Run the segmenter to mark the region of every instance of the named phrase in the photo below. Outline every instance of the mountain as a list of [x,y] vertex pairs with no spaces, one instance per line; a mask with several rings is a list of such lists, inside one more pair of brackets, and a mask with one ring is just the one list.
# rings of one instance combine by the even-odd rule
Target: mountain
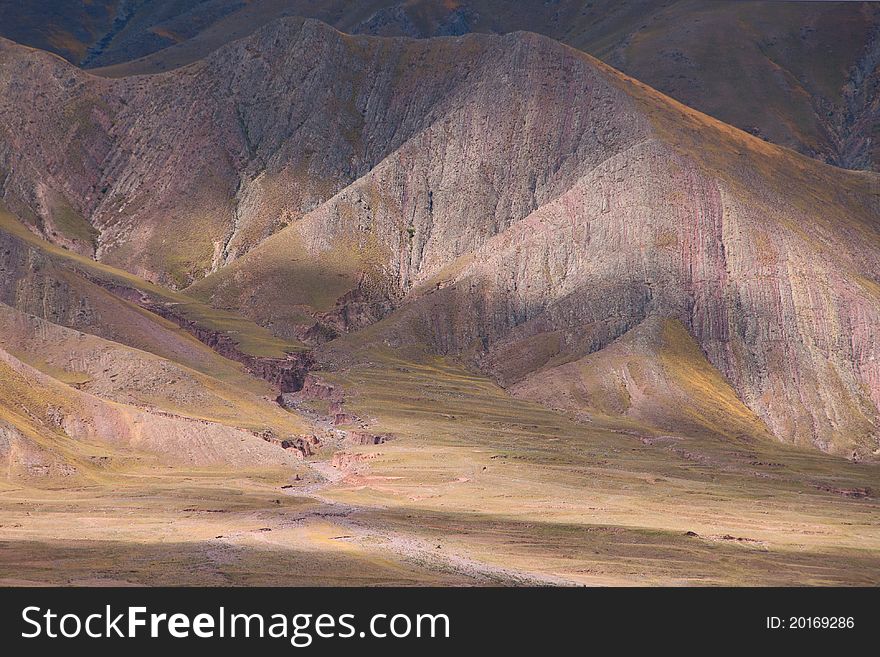
[[93,2],[81,8],[54,0],[37,0],[23,10],[18,3],[0,2],[0,36],[58,53],[75,63],[113,76],[162,71],[196,61],[218,47],[249,34],[272,21],[289,15],[316,18],[348,33],[424,38],[472,33],[507,33],[522,30],[539,32],[591,54],[693,108],[766,139],[844,168],[878,170],[878,59],[880,55],[880,10],[870,2],[707,2],[699,0],[671,0],[663,2],[597,0],[589,3],[560,0],[553,2],[508,2],[501,0],[474,0],[401,2],[390,0],[312,2],[303,0],[198,0],[130,0],[126,2]]
[[[682,321],[711,361],[778,437],[837,451],[873,452],[876,448],[877,398],[874,362],[878,210],[877,177],[829,168],[731,129],[675,103],[573,51],[530,35],[498,39],[499,59],[480,55],[488,75],[471,74],[471,98],[403,145],[359,181],[226,268],[195,285],[191,292],[277,327],[306,301],[290,291],[301,264],[336,255],[343,244],[357,245],[349,259],[362,259],[361,282],[351,298],[400,307],[382,326],[382,339],[424,343],[442,353],[468,353],[507,384],[546,365],[600,350],[653,314]],[[282,255],[303,248],[312,256],[287,263]],[[253,297],[278,300],[267,310],[250,305]],[[357,315],[344,296],[336,315]],[[574,105],[562,103],[566,94],[580,100]],[[284,289],[288,307],[274,290]]]
[[[745,402],[783,440],[862,457],[877,450],[878,399],[876,361],[878,186],[876,174],[847,172],[807,160],[689,110],[575,51],[530,34],[417,41],[345,36],[317,22],[289,18],[176,73],[111,80],[90,77],[58,61],[7,46],[31,79],[52,88],[74,79],[67,107],[101,119],[76,135],[66,161],[57,159],[70,112],[40,106],[33,128],[16,94],[39,104],[40,93],[7,84],[5,108],[14,138],[45,146],[7,151],[31,161],[7,177],[9,207],[23,207],[49,239],[56,215],[27,199],[60,198],[99,231],[97,257],[160,283],[185,285],[216,269],[189,291],[209,304],[243,313],[286,339],[323,340],[386,318],[387,333],[443,353],[465,354],[508,385],[541,368],[597,352],[653,315],[680,321]],[[97,179],[76,181],[83,153],[95,154]],[[25,178],[29,172],[54,171],[54,177]]]
[[[0,439],[2,536],[0,581],[88,581],[97,572],[114,582],[302,583],[877,583],[880,573],[876,494],[880,449],[880,174],[832,167],[713,119],[567,45],[531,32],[418,39],[347,34],[316,20],[288,16],[168,72],[113,77],[93,74],[44,51],[0,40]],[[64,567],[40,571],[48,553]]]
[[468,354],[505,384],[535,370],[602,349],[652,315],[680,320],[745,402],[784,440],[862,456],[878,449],[878,399],[876,358],[878,199],[876,174],[846,172],[804,159],[689,110],[571,49],[525,32],[504,37],[469,36],[443,40],[392,40],[346,36],[318,22],[287,18],[178,72],[111,80],[90,76],[54,58],[5,43],[2,85],[4,202],[45,238],[163,285],[183,287],[212,305],[243,313],[285,339],[322,339],[365,326],[398,309],[390,321],[422,322],[419,329],[388,328],[442,353]]

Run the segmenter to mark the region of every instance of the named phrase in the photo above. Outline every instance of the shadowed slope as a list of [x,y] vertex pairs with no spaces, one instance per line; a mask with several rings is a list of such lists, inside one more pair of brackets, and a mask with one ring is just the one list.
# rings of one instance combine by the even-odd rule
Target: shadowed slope
[[66,0],[33,0],[23,3],[12,0],[0,0],[0,32],[2,36],[27,45],[55,52],[75,63],[81,62],[90,48],[110,29],[122,3],[118,0],[91,0],[87,2],[70,2]]
[[635,425],[676,434],[730,438],[749,436],[768,438],[770,434],[737,397],[732,388],[706,360],[698,345],[679,322],[650,317],[604,349],[576,361],[540,370],[510,388],[512,395],[534,400],[559,410],[584,414],[588,418],[601,418],[602,423],[626,422],[625,417],[634,421]]

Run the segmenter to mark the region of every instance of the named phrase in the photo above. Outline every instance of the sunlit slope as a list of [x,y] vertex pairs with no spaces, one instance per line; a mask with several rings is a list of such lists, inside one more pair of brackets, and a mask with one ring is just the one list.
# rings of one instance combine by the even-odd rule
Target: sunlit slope
[[466,352],[504,381],[513,384],[532,370],[599,350],[650,315],[680,320],[747,405],[765,421],[777,437],[861,457],[876,451],[877,403],[876,345],[877,307],[877,176],[846,173],[772,146],[666,100],[636,83],[621,78],[647,110],[658,137],[606,161],[559,198],[414,289],[399,312],[369,334],[389,344],[421,343],[448,352]]
[[603,422],[610,426],[619,421],[622,428],[687,436],[708,436],[723,439],[757,438],[767,440],[771,435],[760,421],[737,397],[735,392],[705,358],[698,345],[679,322],[652,317],[647,319],[602,350],[575,361],[545,368],[529,374],[511,389],[512,395],[540,402],[552,408]]
[[[83,422],[88,431],[70,435],[92,442],[120,443],[127,449],[146,451],[172,463],[233,465],[240,456],[246,468],[248,463],[276,470],[297,460],[280,447],[280,441],[308,432],[310,426],[297,416],[281,409],[274,401],[279,390],[247,373],[241,365],[225,358],[191,334],[201,332],[200,337],[231,334],[230,343],[259,354],[285,355],[276,345],[287,346],[246,320],[213,310],[177,294],[168,292],[121,272],[43,242],[6,213],[0,233],[3,269],[0,348],[22,366],[17,379],[34,377],[61,399],[70,399],[71,412],[88,399],[87,407],[96,409]],[[154,304],[172,307],[191,323],[188,331],[142,307],[147,298]],[[54,426],[11,424],[26,435],[53,434]],[[51,406],[51,394],[47,393],[30,404]],[[3,379],[8,393],[18,395],[15,384]],[[16,412],[14,400],[7,400],[9,412]]]
[[[394,129],[395,149],[361,177],[236,260],[186,290],[217,307],[234,309],[285,336],[301,332],[315,321],[333,330],[355,330],[381,317],[414,286],[564,192],[577,179],[608,158],[648,137],[650,127],[622,88],[586,60],[571,59],[563,47],[533,35],[418,42],[347,37],[312,23],[303,28],[352,53],[351,66],[364,66],[360,60],[380,44],[386,44],[386,70],[374,89],[359,86],[357,103],[374,103],[379,95],[397,111],[407,106],[407,121]],[[367,125],[364,130],[384,132],[388,125]],[[417,81],[430,78],[431,95]],[[417,112],[424,112],[422,119],[410,120]],[[367,132],[364,139],[378,140]]]
[[48,243],[24,228],[21,222],[0,205],[0,237],[6,247],[3,252],[6,277],[2,284],[3,302],[56,323],[95,333],[109,339],[175,360],[201,371],[209,370],[227,377],[239,369],[172,323],[140,307],[137,302],[147,302],[164,308],[205,331],[225,335],[244,353],[259,357],[281,357],[300,348],[297,343],[278,339],[266,330],[239,316],[214,309],[193,299],[147,282],[124,271],[94,261]]
[[23,363],[3,350],[0,354],[0,363],[3,385],[0,394],[0,406],[7,436],[4,453],[8,475],[36,481],[47,477],[51,481],[75,475],[100,479],[99,468],[108,468],[112,473],[118,455],[133,461],[149,457],[146,463],[194,466],[236,466],[245,471],[257,468],[281,470],[293,466],[299,461],[291,454],[249,432],[214,423],[193,420],[106,401],[58,382]]
[[63,327],[17,311],[5,305],[0,305],[0,347],[51,377],[102,398],[132,405],[259,432],[271,432],[280,438],[306,431],[306,426],[294,415],[284,411],[274,403],[267,385],[264,391],[256,380],[245,386],[246,378],[243,374],[231,382],[213,378],[167,359],[92,335]]
[[[580,407],[568,415],[511,395],[492,381],[443,358],[409,355],[382,346],[359,353],[351,337],[344,340],[358,355],[353,362],[335,354],[344,367],[321,375],[348,391],[346,409],[375,420],[373,431],[390,433],[397,438],[379,446],[351,448],[338,461],[346,477],[323,493],[335,500],[366,507],[360,516],[426,542],[443,554],[463,554],[501,566],[517,567],[574,582],[590,584],[719,584],[738,585],[876,583],[880,575],[877,491],[877,464],[857,464],[810,449],[797,449],[747,431],[754,419],[726,392],[727,407],[714,399],[680,401],[679,410],[663,407],[659,416],[644,402],[638,417],[595,415],[586,419]],[[674,326],[666,325],[673,335],[675,363],[662,362],[674,377],[692,367],[703,379],[688,374],[678,385],[692,388],[704,382],[717,391],[725,386]],[[672,414],[683,421],[673,433],[663,427]],[[677,391],[658,388],[657,395],[674,397]]]
[[492,240],[447,277],[427,282],[399,312],[401,331],[389,330],[392,341],[420,340],[448,352],[464,352],[511,384],[535,369],[600,350],[648,316],[680,320],[747,405],[765,421],[777,437],[846,454],[851,446],[863,457],[877,451],[877,357],[878,298],[874,279],[878,252],[870,196],[861,196],[852,213],[828,214],[814,220],[802,207],[814,194],[805,184],[798,193],[791,185],[777,196],[755,179],[749,195],[695,161],[656,141],[604,164],[559,199]]

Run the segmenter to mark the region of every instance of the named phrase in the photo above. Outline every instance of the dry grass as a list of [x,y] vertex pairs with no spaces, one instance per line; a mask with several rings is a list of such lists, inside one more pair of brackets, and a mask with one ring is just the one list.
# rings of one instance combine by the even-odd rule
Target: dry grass
[[722,440],[712,435],[694,435],[643,442],[645,427],[580,423],[540,406],[512,398],[489,381],[438,358],[415,363],[398,360],[390,353],[372,352],[369,365],[359,366],[331,377],[356,393],[350,407],[364,417],[376,417],[379,430],[394,432],[400,439],[380,446],[355,449],[371,456],[360,474],[356,473],[327,493],[334,499],[380,510],[367,515],[402,532],[414,532],[437,540],[445,549],[456,550],[491,563],[529,570],[589,584],[875,584],[880,582],[880,507],[874,499],[852,499],[819,488],[876,487],[880,477],[878,465],[863,465],[761,439]]
[[468,583],[467,578],[429,571],[385,553],[380,547],[360,546],[339,538],[348,532],[330,519],[299,519],[322,510],[315,501],[283,495],[276,484],[244,480],[241,473],[229,471],[212,474],[177,472],[171,473],[154,472],[135,477],[117,476],[112,487],[90,487],[42,492],[24,489],[0,489],[0,582],[4,585],[47,584],[70,585],[355,585],[444,585]]

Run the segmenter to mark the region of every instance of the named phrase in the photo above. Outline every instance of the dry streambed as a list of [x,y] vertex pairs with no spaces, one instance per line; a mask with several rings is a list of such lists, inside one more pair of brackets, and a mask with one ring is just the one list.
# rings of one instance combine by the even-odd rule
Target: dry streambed
[[416,535],[409,535],[382,527],[362,513],[365,509],[338,502],[321,494],[323,490],[345,480],[347,474],[344,467],[334,466],[330,461],[313,461],[308,464],[322,477],[321,481],[300,489],[287,489],[290,494],[308,496],[326,505],[328,510],[315,511],[323,517],[332,516],[335,524],[347,532],[333,539],[354,542],[367,549],[378,549],[389,552],[408,562],[428,570],[461,575],[477,584],[530,585],[576,585],[574,581],[519,569],[502,567],[474,559],[459,553],[453,552]]

